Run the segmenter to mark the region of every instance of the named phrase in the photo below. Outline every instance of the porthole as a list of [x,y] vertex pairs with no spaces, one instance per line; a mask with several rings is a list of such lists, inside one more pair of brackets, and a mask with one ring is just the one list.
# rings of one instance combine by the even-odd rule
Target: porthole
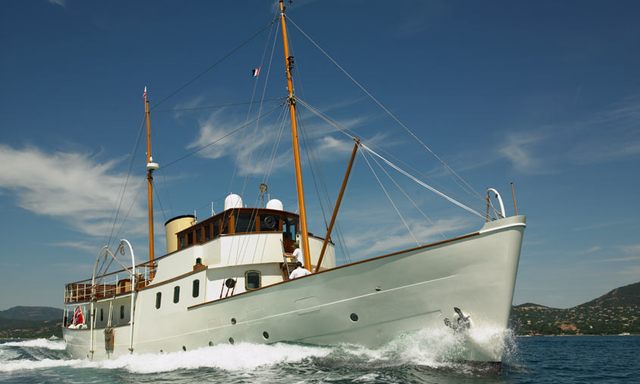
[[186,351],[186,347],[184,346],[182,346],[182,350],[185,351]]
[[229,343],[233,345],[235,341],[234,340],[231,336],[228,340],[229,342]]
[[213,342],[211,341],[209,341],[208,345],[211,346],[213,346]]
[[360,319],[359,318],[357,314],[355,313],[351,313],[350,316],[351,321],[356,322]]
[[245,288],[247,291],[257,289],[261,287],[261,272],[259,271],[247,271],[245,274]]
[[262,337],[266,340],[269,339],[269,333],[265,331],[264,331],[262,335],[264,336]]
[[236,320],[235,318],[231,318],[231,324],[234,325],[235,325],[237,321]]

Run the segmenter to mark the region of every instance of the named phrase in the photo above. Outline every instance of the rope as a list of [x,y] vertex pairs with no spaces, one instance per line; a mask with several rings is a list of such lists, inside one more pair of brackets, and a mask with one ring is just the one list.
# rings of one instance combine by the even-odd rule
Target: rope
[[193,83],[198,79],[207,73],[230,57],[250,42],[273,24],[275,23],[276,19],[275,18],[265,26],[256,32],[247,39],[223,56],[217,61],[179,87],[173,91],[167,96],[162,99],[150,109],[153,110],[166,101],[180,92]]
[[[433,222],[422,210],[415,202],[407,193],[386,170],[381,165],[374,157],[373,159],[380,168],[393,183],[398,189],[412,204],[417,211],[422,214],[423,217],[435,228],[437,228]],[[442,232],[438,230],[438,234],[444,239],[446,238]]]
[[[214,105],[204,106],[198,107],[180,108],[160,109],[155,111],[156,113],[163,112],[169,112],[190,111],[201,110],[218,109],[236,106],[246,105],[250,105],[254,102],[253,101],[243,102],[229,103]],[[278,101],[282,98],[273,98],[265,100],[265,102]]]
[[381,188],[390,202],[396,212],[404,225],[407,229],[411,236],[418,246],[420,246],[420,243],[414,235],[404,218],[395,204],[384,186],[371,165],[364,152],[361,152],[362,155],[374,176],[378,182]]
[[377,157],[383,161],[388,165],[393,168],[397,171],[406,176],[418,184],[426,188],[457,206],[483,219],[486,217],[473,209],[465,205],[450,197],[431,186],[423,182],[400,168],[365,145],[361,143],[361,147]]
[[[273,57],[273,53],[276,39],[274,41],[271,52],[271,58],[269,62],[267,73],[265,77],[265,82],[262,94],[261,101],[259,105],[258,112],[258,116],[262,115],[261,114],[265,99],[265,89],[268,82],[271,66],[271,62]],[[258,77],[254,83],[252,91],[251,99],[251,103],[247,111],[245,119],[245,124],[248,120],[253,106],[254,100],[260,77]],[[264,63],[269,41],[271,40],[271,35],[275,28],[271,28],[267,39],[265,43],[261,59],[260,60],[260,69]],[[234,169],[231,177],[229,183],[228,191],[232,191],[232,186],[238,169],[238,165],[237,161],[234,165]],[[277,31],[280,25],[276,23],[277,24],[271,24],[276,26],[275,31],[277,36]],[[245,177],[244,185],[242,191],[243,193],[246,186],[247,179]],[[256,132],[260,123],[256,122]]]
[[117,222],[120,211],[124,198],[124,197],[132,171],[133,165],[142,135],[144,124],[146,120],[146,116],[143,118],[138,131],[138,135],[133,149],[133,153],[131,157],[127,174],[126,178],[118,198],[118,204],[113,220],[109,236],[106,241],[102,241],[110,246],[114,238],[113,235]]
[[369,97],[386,113],[398,124],[412,137],[426,149],[430,153],[453,175],[458,179],[468,188],[467,192],[470,191],[482,200],[482,196],[445,162],[410,129],[403,123],[385,106],[376,98],[362,85],[341,66],[307,34],[289,17],[286,19],[293,25],[318,49],[359,88]]

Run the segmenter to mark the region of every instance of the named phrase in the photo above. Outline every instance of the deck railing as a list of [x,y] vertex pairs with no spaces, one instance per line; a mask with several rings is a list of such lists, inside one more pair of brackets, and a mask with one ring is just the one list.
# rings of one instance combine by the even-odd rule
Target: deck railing
[[[121,270],[98,276],[95,279],[95,286],[92,285],[92,278],[66,284],[64,294],[64,304],[85,302],[110,298],[120,295],[129,293],[133,291],[132,280],[132,274],[129,269],[123,269]],[[145,262],[136,266],[133,274],[135,282],[136,290],[143,288],[149,285],[151,281],[149,278],[151,270],[149,262]],[[155,276],[156,265],[154,263],[153,267]]]

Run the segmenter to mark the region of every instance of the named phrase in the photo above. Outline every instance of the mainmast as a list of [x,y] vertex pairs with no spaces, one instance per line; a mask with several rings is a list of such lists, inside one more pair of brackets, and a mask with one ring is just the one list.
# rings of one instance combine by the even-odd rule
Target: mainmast
[[296,104],[294,92],[292,75],[293,61],[293,56],[289,56],[289,50],[285,17],[285,7],[282,0],[279,0],[281,25],[284,51],[285,64],[287,80],[289,108],[290,112],[292,139],[296,177],[296,182],[300,221],[300,228],[302,240],[302,248],[304,256],[304,262],[305,268],[312,270],[309,246],[307,225],[302,176],[296,114]]
[[145,86],[143,96],[144,100],[145,110],[147,148],[146,152],[147,158],[146,168],[147,174],[148,206],[148,221],[149,243],[149,280],[154,279],[154,238],[153,201],[152,197],[153,193],[153,171],[158,169],[159,167],[158,163],[153,162],[151,151],[151,137],[150,110],[147,89]]

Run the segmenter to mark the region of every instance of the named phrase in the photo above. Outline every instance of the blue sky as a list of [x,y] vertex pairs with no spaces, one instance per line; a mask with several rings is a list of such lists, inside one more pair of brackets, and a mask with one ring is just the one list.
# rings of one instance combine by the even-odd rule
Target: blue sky
[[[508,182],[515,181],[520,212],[529,216],[514,303],[531,301],[557,307],[572,307],[614,288],[640,280],[640,203],[638,199],[640,155],[640,30],[637,1],[569,1],[298,1],[289,7],[291,42],[296,64],[296,91],[300,98],[402,164],[407,164],[426,181],[482,213],[483,200],[465,191],[442,165],[358,88],[300,32],[307,34],[481,195],[489,185],[501,190],[509,213],[513,212]],[[277,30],[269,27],[252,39],[248,38],[269,24],[275,9],[273,1],[242,1],[226,2],[29,0],[0,2],[0,240],[0,309],[20,304],[61,306],[64,283],[90,276],[93,260],[102,243],[123,236],[133,241],[138,260],[146,259],[145,234],[144,148],[135,146],[143,116],[142,89],[148,85],[152,104],[153,154],[162,167],[156,175],[156,248],[164,249],[163,222],[174,216],[196,212],[201,219],[220,209],[226,193],[240,193],[248,205],[257,202],[258,183],[267,180],[272,197],[281,199],[288,209],[296,210],[289,128],[281,129],[281,98],[286,95],[280,44],[272,39]],[[340,260],[351,261],[403,247],[426,242],[477,230],[482,221],[386,169],[413,203],[373,164],[412,233],[408,233],[362,158],[358,158],[340,216]],[[311,232],[323,233],[322,209],[336,196],[352,142],[302,107],[303,157]],[[182,157],[249,122],[248,127],[189,157]],[[130,167],[132,171],[121,205],[119,219],[114,226],[114,213]],[[181,87],[218,61],[214,67],[185,88]],[[261,65],[260,77],[251,78],[251,69]],[[266,117],[252,124],[258,113]]]

